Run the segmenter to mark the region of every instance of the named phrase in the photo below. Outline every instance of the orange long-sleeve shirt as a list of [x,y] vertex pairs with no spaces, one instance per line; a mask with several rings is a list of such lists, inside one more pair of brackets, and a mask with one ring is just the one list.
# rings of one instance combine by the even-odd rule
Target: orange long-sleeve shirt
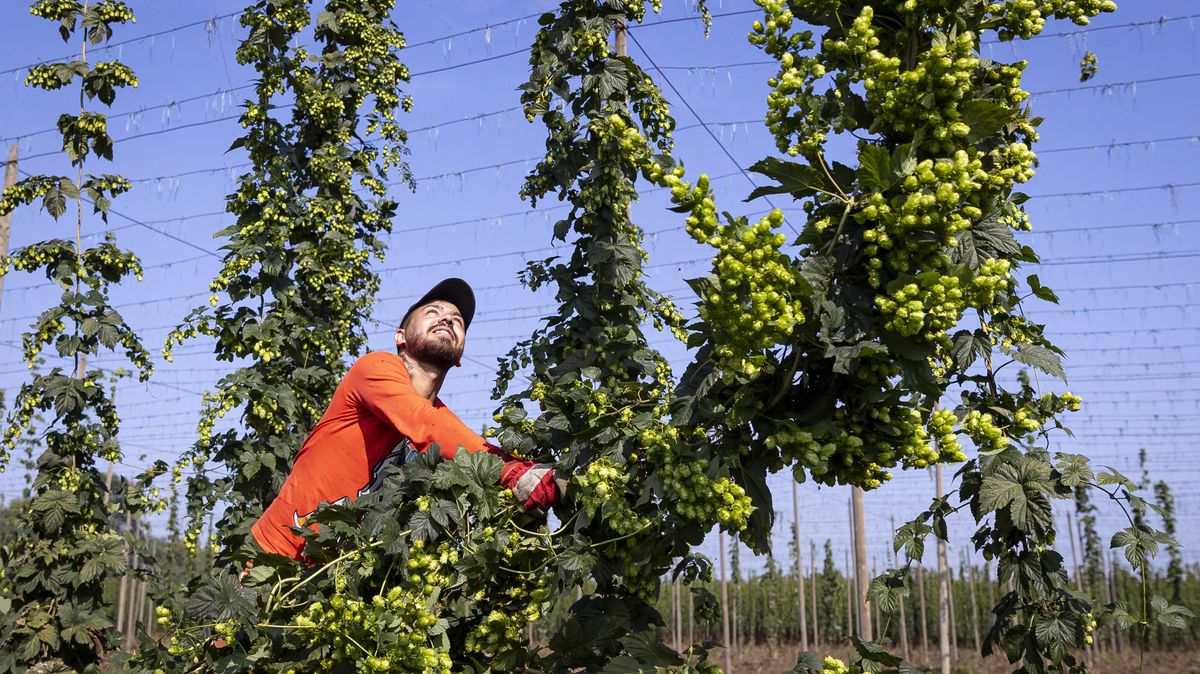
[[[460,446],[470,452],[489,451],[505,460],[499,483],[512,489],[534,463],[506,454],[470,429],[439,400],[432,403],[416,391],[402,358],[387,352],[372,352],[357,360],[337,388],[326,411],[301,448],[279,494],[252,528],[253,536],[263,550],[302,559],[303,540],[291,528],[305,526],[307,517],[321,504],[356,498],[380,487],[389,467],[402,465],[408,451],[424,452],[436,442],[443,457],[452,460]],[[551,507],[557,495],[550,470],[533,490],[525,507]]]

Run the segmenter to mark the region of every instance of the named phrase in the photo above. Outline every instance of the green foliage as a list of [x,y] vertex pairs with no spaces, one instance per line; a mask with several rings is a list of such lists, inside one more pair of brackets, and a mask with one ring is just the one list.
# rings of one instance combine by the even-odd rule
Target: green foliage
[[[185,539],[193,547],[205,515],[219,499],[228,505],[218,527],[227,557],[243,560],[250,556],[249,527],[275,495],[300,444],[317,421],[346,369],[346,357],[363,352],[366,326],[380,280],[369,264],[384,255],[380,236],[389,233],[396,203],[385,195],[388,170],[397,168],[405,180],[412,179],[402,158],[406,134],[396,121],[396,112],[412,105],[399,89],[409,72],[396,55],[404,39],[389,17],[394,4],[389,0],[329,0],[314,22],[308,0],[252,3],[239,19],[249,33],[237,50],[237,60],[257,70],[256,99],[245,102],[241,122],[247,133],[232,144],[247,151],[254,168],[239,178],[237,191],[227,197],[227,209],[238,221],[217,235],[227,237],[223,269],[211,283],[211,305],[195,309],[167,339],[166,357],[175,345],[200,334],[214,338],[216,360],[248,363],[221,379],[215,391],[205,396],[197,443],[176,469],[176,480],[188,465],[197,470],[188,480],[188,510],[191,520]],[[225,465],[231,477],[211,480],[204,469],[210,459]],[[280,96],[295,98],[290,118],[274,112]],[[293,38],[311,28],[316,47],[314,53]],[[218,430],[219,418],[240,412],[236,427]]]
[[[33,664],[93,672],[115,643],[112,616],[104,601],[105,583],[127,574],[126,548],[137,543],[114,525],[114,514],[121,509],[135,516],[162,508],[151,482],[167,468],[159,461],[133,480],[108,484],[97,468],[99,460],[120,461],[119,421],[112,398],[105,390],[105,371],[87,368],[87,359],[111,352],[123,353],[144,381],[151,373],[148,351],[109,301],[110,286],[131,275],[141,278],[141,266],[134,253],[118,248],[111,237],[85,250],[80,243],[85,199],[104,220],[112,197],[130,189],[129,182],[118,175],[84,175],[83,167],[90,156],[112,159],[112,140],[107,136],[105,115],[83,109],[84,101],[98,97],[106,105],[113,103],[116,88],[137,85],[133,72],[119,62],[90,64],[83,60],[31,69],[26,85],[52,90],[81,82],[79,115],[62,114],[58,126],[68,158],[78,178],[38,175],[20,181],[0,195],[0,214],[39,200],[48,214],[57,220],[74,200],[77,212],[74,240],[52,239],[20,248],[3,260],[1,272],[40,272],[62,289],[60,303],[43,311],[23,336],[23,358],[33,372],[14,399],[0,452],[0,470],[9,462],[11,449],[31,439],[25,434],[36,421],[43,429],[36,443],[36,473],[26,499],[9,509],[16,523],[5,535],[0,551],[4,571],[0,579],[0,672],[23,672]],[[32,6],[31,13],[58,23],[64,42],[82,30],[84,39],[96,44],[110,38],[112,25],[133,21],[133,15],[123,3],[110,1],[86,6],[74,1],[42,0]],[[49,370],[37,369],[50,346]]]
[[[1155,505],[1163,521],[1163,533],[1172,539],[1176,536],[1177,526],[1174,496],[1168,483],[1160,480],[1154,484]],[[1175,603],[1182,603],[1182,590],[1184,575],[1182,552],[1180,546],[1174,543],[1168,543],[1169,562],[1166,571],[1167,579],[1171,588],[1171,601]]]
[[569,215],[554,226],[554,237],[573,246],[571,255],[531,264],[525,276],[529,288],[554,287],[560,309],[502,362],[496,393],[503,396],[519,370],[531,385],[506,397],[498,415],[500,444],[549,460],[574,473],[572,501],[557,510],[571,536],[584,544],[576,573],[563,577],[564,586],[596,588],[574,605],[555,638],[545,664],[552,667],[628,668],[661,665],[707,668],[704,649],[696,647],[681,656],[661,645],[654,652],[636,651],[631,644],[655,641],[646,631],[663,620],[652,608],[664,573],[693,580],[707,574],[708,565],[688,552],[716,525],[740,534],[762,551],[772,515],[762,467],[749,464],[736,452],[713,451],[703,428],[693,423],[687,411],[711,385],[702,375],[682,384],[683,393],[674,392],[670,370],[660,354],[647,346],[646,328],[670,329],[682,340],[681,317],[671,302],[648,287],[643,278],[642,232],[629,216],[639,174],[648,178],[680,172],[671,156],[674,122],[657,86],[632,57],[615,54],[609,40],[619,26],[642,20],[647,3],[597,3],[571,0],[541,19],[531,56],[531,77],[520,89],[528,119],[540,117],[547,130],[546,155],[529,176],[522,193],[533,202],[555,195],[571,205]]
[[[263,555],[243,579],[227,573],[204,583],[188,596],[174,595],[159,612],[160,622],[172,628],[173,637],[163,648],[145,639],[132,671],[186,671],[196,659],[215,672],[254,667],[256,671],[367,671],[426,672],[519,670],[530,660],[522,626],[542,616],[560,564],[554,559],[561,532],[549,532],[539,516],[525,512],[508,490],[497,485],[499,459],[486,453],[468,454],[462,449],[456,459],[446,462],[436,450],[410,461],[379,490],[347,504],[322,506],[310,520],[320,524],[319,532],[305,531],[311,563],[308,567],[279,556]],[[226,642],[220,648],[212,641],[218,636]]]
[[824,554],[821,571],[817,580],[819,591],[817,597],[818,612],[822,619],[817,625],[820,632],[818,641],[830,642],[844,636],[847,622],[847,597],[851,590],[848,579],[839,572],[833,556],[831,542],[827,539],[824,545]]
[[[758,0],[765,14],[748,38],[781,64],[768,97],[767,124],[785,158],[767,157],[752,168],[777,183],[754,191],[749,198],[783,193],[801,202],[806,215],[794,256],[772,232],[785,222],[779,210],[755,224],[727,214],[722,225],[705,176],[687,183],[677,171],[649,171],[647,177],[670,189],[694,239],[717,248],[711,276],[694,282],[701,320],[691,326],[690,344],[703,346],[683,380],[707,383],[704,402],[690,406],[689,422],[707,429],[715,454],[742,454],[769,471],[791,466],[795,478],[876,488],[891,477],[890,469],[965,459],[959,442],[966,438],[979,452],[958,471],[957,507],[944,497],[902,530],[896,544],[915,555],[929,533],[946,538],[945,517],[966,508],[979,524],[972,543],[1014,588],[996,607],[984,654],[998,647],[1025,671],[1079,671],[1078,651],[1095,625],[1092,599],[1070,592],[1062,558],[1048,547],[1056,539],[1051,504],[1090,479],[1086,460],[1072,456],[1060,472],[1046,449],[1050,433],[1064,429],[1059,415],[1080,408],[1078,396],[1041,392],[1024,371],[1010,384],[996,373],[1015,362],[1063,379],[1062,352],[1044,337],[1044,327],[1024,318],[1018,268],[1039,260],[1013,233],[1031,228],[1018,187],[1033,176],[1038,119],[1031,116],[1020,81],[1026,63],[1008,64],[979,57],[980,40],[989,30],[1004,40],[1038,35],[1049,16],[1080,22],[1116,7],[1109,1],[1005,3],[895,1],[874,3]],[[1165,539],[1145,527],[1132,527],[1118,539],[1132,562],[1141,562]],[[876,580],[871,597],[882,606],[896,605],[907,575],[903,569]],[[1096,476],[1094,486],[1114,485],[1108,496],[1137,511],[1143,504],[1111,470]],[[826,149],[834,136],[855,137],[856,165],[833,161]],[[899,660],[865,644],[855,666],[901,667]],[[1054,293],[1030,276],[1029,296],[1055,302]],[[953,410],[936,409],[950,395],[961,401]]]
[[[564,528],[549,533],[494,485],[498,467],[489,455],[461,455],[446,464],[431,458],[407,463],[401,477],[374,495],[317,512],[320,534],[306,534],[315,571],[305,573],[290,561],[259,557],[240,589],[231,577],[218,578],[162,617],[178,636],[167,650],[147,649],[137,667],[171,669],[196,657],[220,670],[251,663],[273,672],[311,661],[363,670],[444,671],[451,666],[464,671],[508,671],[528,664],[542,668],[684,664],[684,657],[660,646],[652,629],[662,621],[651,605],[660,575],[672,569],[694,580],[710,573],[703,561],[685,554],[718,520],[732,528],[745,528],[750,499],[729,477],[730,467],[710,460],[700,434],[667,426],[670,371],[642,336],[641,320],[678,328],[679,313],[641,281],[641,232],[627,219],[633,179],[651,161],[650,148],[669,149],[670,118],[654,84],[630,59],[613,57],[606,41],[618,21],[638,20],[643,8],[615,9],[578,1],[545,18],[533,49],[535,69],[523,98],[531,115],[543,113],[551,132],[547,159],[530,177],[524,194],[535,200],[556,191],[578,206],[555,235],[580,241],[570,262],[531,268],[531,284],[555,282],[567,303],[546,329],[517,348],[506,374],[535,360],[534,387],[507,400],[501,441],[508,448],[564,457],[563,467],[578,470],[574,501],[559,509]],[[229,431],[213,437],[214,454],[233,469],[235,484],[215,484],[233,497],[222,529],[238,560],[238,518],[248,518],[273,494],[281,468],[337,381],[331,377],[325,390],[294,391],[325,344],[294,343],[297,329],[274,330],[293,287],[263,260],[261,274],[250,275],[241,248],[269,236],[284,271],[305,249],[283,235],[307,222],[302,214],[331,206],[314,197],[301,207],[250,204],[245,192],[262,201],[304,183],[303,167],[286,166],[281,157],[296,156],[258,142],[294,132],[268,118],[265,100],[245,113],[251,134],[235,144],[249,149],[257,170],[276,181],[262,186],[256,173],[230,202],[240,216],[229,265],[215,285],[235,299],[260,299],[259,306],[199,310],[178,336],[191,331],[216,335],[225,359],[259,353],[259,363],[224,380],[202,423],[202,436],[211,431],[214,416],[255,395],[243,416],[244,437]],[[261,5],[243,18],[253,32],[238,54],[259,66],[265,97],[301,67],[287,45],[308,17],[295,2],[270,14],[279,23],[262,36],[253,28],[267,21]],[[596,591],[575,604],[547,654],[530,652],[522,632],[552,597],[570,597],[584,584]],[[321,315],[305,318],[306,335],[320,334],[323,319],[343,326],[356,305],[317,302],[297,291],[296,303]],[[527,422],[520,401],[542,399],[548,413]],[[348,265],[312,264],[323,273],[355,275]],[[625,467],[644,454],[647,469],[632,480]],[[556,96],[574,110],[572,118],[548,106]],[[316,77],[312,87],[291,86],[301,98],[324,87]],[[193,505],[212,498],[214,493],[193,489]],[[323,13],[317,27],[346,24]],[[193,459],[202,461],[209,443],[203,437]],[[294,399],[307,418],[284,406]],[[337,250],[323,241],[314,254]],[[224,650],[213,646],[214,635],[228,644]],[[692,656],[702,661],[707,650],[699,646]],[[340,358],[350,347],[325,351]],[[573,356],[560,349],[575,343]]]
[[1096,55],[1089,50],[1086,51],[1079,64],[1080,68],[1079,82],[1085,82],[1095,77],[1098,72],[1098,60]]

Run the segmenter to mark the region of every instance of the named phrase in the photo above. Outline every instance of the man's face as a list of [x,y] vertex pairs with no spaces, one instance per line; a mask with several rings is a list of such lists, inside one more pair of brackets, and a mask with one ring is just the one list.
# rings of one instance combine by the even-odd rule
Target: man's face
[[406,324],[396,331],[396,343],[398,348],[403,348],[411,358],[446,369],[459,364],[465,345],[465,329],[463,319],[458,309],[453,303],[443,300],[436,300],[417,308],[411,313]]

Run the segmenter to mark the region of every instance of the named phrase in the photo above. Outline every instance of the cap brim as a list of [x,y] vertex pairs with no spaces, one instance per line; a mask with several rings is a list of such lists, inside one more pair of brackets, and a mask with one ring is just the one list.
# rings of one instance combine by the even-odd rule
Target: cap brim
[[420,307],[437,300],[448,301],[455,305],[463,318],[464,329],[469,328],[475,313],[476,303],[473,291],[467,282],[460,278],[452,277],[439,282],[409,308],[401,319],[401,326],[405,323],[411,313]]

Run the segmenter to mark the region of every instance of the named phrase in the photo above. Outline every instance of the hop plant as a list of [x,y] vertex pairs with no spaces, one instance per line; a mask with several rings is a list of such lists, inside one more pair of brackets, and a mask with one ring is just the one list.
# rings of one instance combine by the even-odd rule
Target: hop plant
[[[84,199],[103,220],[107,218],[112,198],[129,190],[132,183],[118,175],[83,173],[90,155],[113,159],[105,115],[84,107],[94,98],[111,105],[117,87],[137,83],[132,69],[115,61],[88,66],[83,52],[77,60],[33,66],[26,76],[27,87],[49,91],[79,85],[79,109],[59,115],[57,126],[65,154],[77,177],[34,175],[16,182],[0,195],[0,214],[37,202],[56,221],[74,204],[76,212],[74,231],[49,234],[51,238],[22,247],[0,260],[0,273],[26,272],[43,274],[62,291],[60,301],[38,314],[22,337],[22,356],[32,372],[17,394],[0,442],[0,473],[4,470],[17,443],[40,422],[38,465],[26,499],[14,511],[18,524],[4,551],[5,569],[0,579],[0,596],[11,609],[0,614],[0,669],[18,671],[46,666],[85,672],[106,661],[117,637],[108,620],[96,617],[107,587],[129,572],[122,558],[122,536],[112,528],[118,506],[132,519],[162,511],[163,504],[153,483],[166,467],[158,461],[137,475],[108,481],[97,469],[98,461],[121,462],[120,419],[106,385],[106,374],[94,362],[111,354],[127,359],[144,382],[153,368],[138,336],[110,304],[111,287],[129,277],[142,278],[142,265],[132,252],[119,248],[110,232],[101,242],[83,249],[79,229],[84,221]],[[132,13],[121,3],[102,3],[85,8],[82,3],[41,0],[30,6],[31,14],[56,23],[65,42],[81,27],[90,43],[102,42],[112,35],[107,23],[132,21]],[[49,349],[57,361],[46,371],[36,367]]]

